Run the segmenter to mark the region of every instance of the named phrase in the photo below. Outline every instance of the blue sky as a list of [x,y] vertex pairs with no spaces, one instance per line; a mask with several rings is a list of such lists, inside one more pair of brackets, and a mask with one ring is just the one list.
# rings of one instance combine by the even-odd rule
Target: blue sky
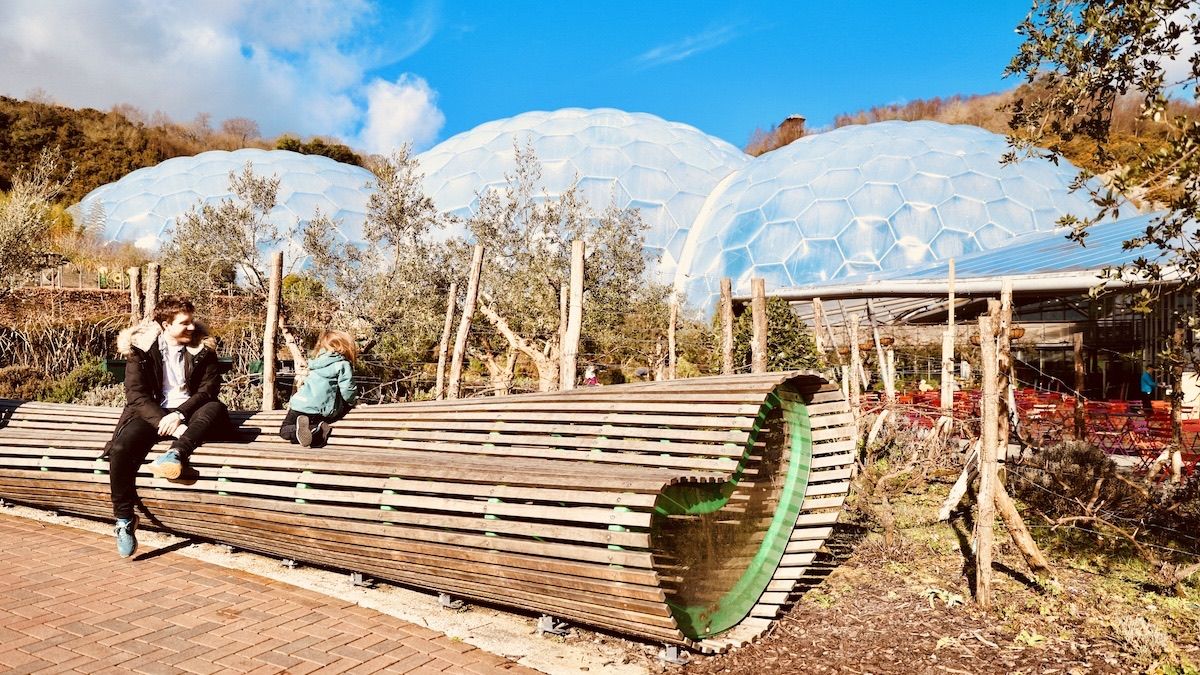
[[1028,0],[979,2],[667,3],[610,1],[605,3],[465,2],[374,2],[364,0],[8,0],[0,4],[0,50],[9,60],[0,70],[0,94],[22,98],[35,95],[73,106],[106,109],[123,102],[184,121],[209,112],[215,125],[233,116],[254,118],[269,137],[285,131],[337,137],[365,151],[380,152],[410,140],[419,150],[483,122],[532,110],[568,107],[616,107],[685,122],[742,147],[756,127],[770,127],[792,112],[806,115],[812,125],[828,125],[837,113],[920,98],[998,91],[1016,85],[1000,75],[1020,41],[1013,29],[1029,9]]
[[791,113],[805,114],[811,124],[828,125],[838,113],[917,98],[997,91],[1011,86],[1000,74],[1020,42],[1013,29],[1029,9],[1028,2],[968,2],[648,3],[644,2],[566,3],[546,12],[545,4],[525,1],[442,7],[442,28],[417,54],[380,71],[387,75],[400,70],[418,73],[439,91],[439,105],[446,114],[445,134],[457,133],[483,122],[529,110],[568,107],[613,107],[650,113],[694,125],[741,147],[756,127],[767,127]]

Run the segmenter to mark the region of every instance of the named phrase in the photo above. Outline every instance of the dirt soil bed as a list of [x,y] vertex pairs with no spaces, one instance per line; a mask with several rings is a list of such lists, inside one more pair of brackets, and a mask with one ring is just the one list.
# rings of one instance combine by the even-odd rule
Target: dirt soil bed
[[849,555],[757,643],[724,655],[696,658],[681,670],[689,675],[716,673],[897,673],[1194,673],[1200,662],[1200,589],[1194,580],[1185,586],[1185,598],[1161,593],[1149,583],[1150,572],[1132,561],[1080,550],[1057,550],[1055,541],[1042,536],[1055,568],[1054,579],[1042,588],[1022,574],[1023,564],[1000,527],[995,535],[999,546],[994,575],[995,607],[987,612],[972,602],[964,564],[965,526],[960,520],[952,525],[931,522],[945,489],[939,485],[928,494],[908,497],[912,503],[897,505],[898,533],[892,546],[885,545],[881,536],[841,526],[840,543]]

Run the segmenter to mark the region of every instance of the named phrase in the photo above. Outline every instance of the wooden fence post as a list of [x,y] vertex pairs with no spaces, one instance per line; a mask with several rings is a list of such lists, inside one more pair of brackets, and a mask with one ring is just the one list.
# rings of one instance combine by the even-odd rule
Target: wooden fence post
[[131,267],[127,269],[127,275],[129,279],[130,302],[131,312],[131,323],[137,324],[141,321],[144,315],[143,290],[141,282],[141,271],[139,267]]
[[948,314],[946,331],[943,335],[942,350],[942,368],[940,394],[940,405],[944,416],[951,417],[953,412],[954,390],[954,375],[953,371],[956,327],[955,322],[955,262],[952,257],[948,262],[948,272],[947,287],[948,301],[947,310]]
[[767,337],[768,325],[765,292],[765,279],[756,277],[752,279],[752,307],[753,329],[752,354],[752,365],[751,372],[756,373],[763,373],[767,371]]
[[734,374],[734,360],[733,355],[734,349],[733,330],[732,281],[728,276],[721,279],[720,303],[722,359],[722,374]]
[[1083,354],[1083,332],[1073,332],[1072,337],[1074,364],[1074,385],[1075,393],[1074,420],[1074,431],[1076,440],[1082,440],[1086,439],[1085,403],[1083,393],[1085,386],[1085,376]]
[[577,369],[577,360],[582,324],[582,312],[585,250],[584,240],[572,241],[570,279],[570,297],[567,326],[561,356],[559,375],[559,389],[564,391],[574,389]]
[[881,342],[877,323],[874,317],[873,304],[868,297],[867,302],[868,319],[871,323],[872,337],[877,356],[879,374],[884,386],[886,400],[888,404],[895,404],[896,398],[895,386],[890,369],[888,356]]
[[1005,278],[1002,281],[999,311],[999,330],[997,355],[998,367],[997,393],[998,399],[998,433],[997,460],[1000,464],[1006,462],[1010,432],[1010,416],[1013,411],[1009,409],[1012,385],[1012,369],[1010,345],[1011,326],[1013,310],[1012,285],[1010,279]]
[[848,316],[847,321],[848,339],[850,350],[850,357],[849,372],[847,378],[849,382],[849,400],[852,411],[857,418],[860,412],[860,395],[862,380],[861,375],[862,371],[861,358],[858,345],[859,339],[859,314],[851,312]]
[[975,593],[978,604],[986,609],[991,607],[991,570],[993,547],[993,525],[995,514],[995,489],[997,478],[996,452],[998,441],[998,369],[996,331],[999,321],[998,310],[994,308],[987,314],[979,317],[982,391],[981,400],[981,439],[979,457],[979,487],[976,526],[976,574]]
[[150,320],[153,316],[158,300],[160,285],[160,265],[156,262],[152,262],[147,265],[147,273],[144,284],[144,309],[143,314],[145,320]]
[[442,334],[440,339],[439,346],[435,389],[434,396],[435,400],[442,400],[445,396],[446,363],[448,356],[450,335],[453,327],[453,319],[457,298],[457,282],[451,281],[447,297],[447,306]]
[[483,258],[484,248],[482,244],[476,244],[474,248],[465,301],[456,337],[451,363],[447,386],[447,398],[456,400],[459,396],[465,349],[477,298]]
[[668,357],[667,380],[673,380],[677,378],[677,359],[676,336],[678,313],[678,296],[673,291],[670,298],[670,307],[667,340],[668,338]]
[[263,390],[261,410],[276,410],[276,349],[283,262],[283,252],[272,253],[268,290],[266,323],[263,339],[262,383]]

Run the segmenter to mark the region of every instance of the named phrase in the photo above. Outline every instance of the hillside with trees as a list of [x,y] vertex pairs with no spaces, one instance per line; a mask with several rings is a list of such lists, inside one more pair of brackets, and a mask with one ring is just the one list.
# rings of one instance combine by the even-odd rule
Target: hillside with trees
[[9,192],[16,172],[23,167],[34,166],[44,151],[57,149],[61,159],[55,179],[62,180],[73,167],[73,179],[58,197],[64,205],[75,203],[94,188],[112,182],[137,169],[155,165],[173,157],[188,156],[211,150],[234,150],[242,148],[281,148],[305,154],[321,154],[339,161],[362,165],[363,159],[346,146],[335,141],[318,137],[303,140],[293,134],[285,134],[273,140],[262,138],[257,122],[247,118],[226,119],[214,128],[210,115],[200,115],[190,122],[176,122],[160,112],[148,114],[130,105],[119,105],[106,112],[88,108],[75,109],[43,101],[26,101],[0,96],[0,192]]

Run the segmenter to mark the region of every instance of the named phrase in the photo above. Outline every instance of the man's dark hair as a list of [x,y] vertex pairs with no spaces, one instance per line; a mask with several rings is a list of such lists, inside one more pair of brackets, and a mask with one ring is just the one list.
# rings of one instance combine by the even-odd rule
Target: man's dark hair
[[154,309],[154,321],[160,323],[168,323],[174,320],[175,316],[180,313],[194,314],[195,310],[193,303],[187,298],[175,296],[164,296],[157,303]]

